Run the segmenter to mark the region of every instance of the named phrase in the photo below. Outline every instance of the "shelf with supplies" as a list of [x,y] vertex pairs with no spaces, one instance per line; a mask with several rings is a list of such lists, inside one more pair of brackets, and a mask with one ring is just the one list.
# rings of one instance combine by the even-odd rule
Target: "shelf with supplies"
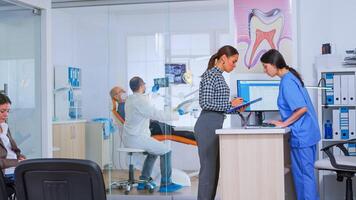
[[322,139],[323,142],[338,142],[345,141],[345,139]]
[[356,105],[320,105],[323,107],[337,108],[340,107],[356,107]]
[[[318,157],[323,158],[328,157],[320,150],[324,147],[338,142],[356,138],[356,101],[355,97],[356,91],[356,67],[345,68],[341,67],[318,69],[318,79],[321,85],[319,85],[328,89],[318,91],[318,104],[317,108],[318,112],[318,121],[321,132],[321,140],[318,145]],[[319,188],[321,199],[329,199],[330,193],[334,192],[335,188],[337,188],[338,183],[336,180],[336,176],[329,172],[321,171],[319,173]],[[356,155],[356,145],[345,146],[352,154]],[[335,147],[332,152],[336,155],[342,154],[341,150]],[[341,196],[336,199],[343,199],[342,193]],[[335,177],[330,179],[330,175]],[[324,179],[323,178],[329,176],[329,177]]]
[[53,119],[56,120],[81,119],[82,115],[82,93],[81,89],[82,83],[81,79],[82,75],[82,71],[80,67],[66,66],[58,66],[54,65],[54,88],[53,92],[54,98],[54,114]]

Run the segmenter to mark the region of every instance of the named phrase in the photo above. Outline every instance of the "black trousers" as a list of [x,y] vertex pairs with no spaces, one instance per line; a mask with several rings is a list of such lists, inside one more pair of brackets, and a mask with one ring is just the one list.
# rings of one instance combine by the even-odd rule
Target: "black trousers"
[[200,167],[198,189],[198,200],[213,200],[215,197],[218,183],[220,166],[219,147],[219,137],[215,133],[215,129],[221,129],[223,125],[224,117],[223,113],[208,111],[202,111],[195,125],[194,130],[196,139],[198,146],[198,150],[200,162]]
[[14,180],[12,179],[7,178],[9,177],[4,176],[4,180],[6,188],[8,198],[9,197],[11,197],[15,192],[15,187]]

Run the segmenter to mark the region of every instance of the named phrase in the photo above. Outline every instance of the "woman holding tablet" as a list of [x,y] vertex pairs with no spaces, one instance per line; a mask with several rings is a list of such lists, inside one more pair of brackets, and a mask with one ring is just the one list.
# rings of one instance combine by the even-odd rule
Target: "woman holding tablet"
[[226,45],[220,48],[217,53],[212,56],[209,61],[207,70],[203,73],[199,88],[199,103],[202,109],[202,111],[195,125],[194,130],[197,143],[200,162],[200,167],[198,191],[198,200],[214,200],[218,182],[220,166],[219,159],[219,139],[215,132],[216,129],[222,129],[224,118],[225,118],[224,113],[232,107],[239,105],[243,102],[242,98],[235,98],[230,103],[230,90],[222,74],[225,72],[229,73],[234,69],[239,56],[238,52],[234,47]]
[[314,165],[316,158],[316,145],[320,139],[320,131],[315,111],[310,98],[299,73],[294,69],[288,66],[280,52],[274,49],[271,49],[262,55],[260,60],[264,68],[264,72],[271,77],[278,76],[281,78],[279,89],[279,94],[277,102],[282,121],[269,121],[277,126],[284,127],[290,127],[291,130],[290,141],[292,172],[298,200],[319,200],[314,171]]

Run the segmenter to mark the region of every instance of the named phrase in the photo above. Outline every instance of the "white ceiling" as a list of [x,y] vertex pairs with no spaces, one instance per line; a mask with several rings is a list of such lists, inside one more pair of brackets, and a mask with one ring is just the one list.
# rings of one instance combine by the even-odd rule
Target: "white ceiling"
[[145,4],[150,3],[150,4],[155,3],[165,3],[174,2],[195,1],[210,1],[208,0],[52,0],[52,8],[59,8],[80,7],[97,6],[118,5],[141,4]]
[[21,3],[9,3],[8,0],[0,0],[0,11],[10,11],[27,10],[32,10],[33,8]]
[[4,1],[0,0],[0,7],[7,6],[11,6],[13,5],[9,3]]

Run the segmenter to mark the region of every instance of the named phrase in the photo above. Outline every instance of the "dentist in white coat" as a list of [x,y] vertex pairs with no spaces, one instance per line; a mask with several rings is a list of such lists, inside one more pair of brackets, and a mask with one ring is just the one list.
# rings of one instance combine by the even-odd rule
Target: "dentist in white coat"
[[[158,192],[173,192],[182,188],[182,186],[172,182],[171,148],[163,142],[161,142],[151,137],[149,126],[150,119],[165,122],[173,120],[178,120],[178,113],[170,111],[166,112],[155,108],[150,101],[148,95],[144,94],[146,89],[145,84],[142,78],[136,76],[131,79],[129,84],[133,94],[128,97],[125,104],[125,114],[124,133],[123,140],[125,147],[134,148],[139,148],[145,150],[148,154],[145,160],[140,179],[143,180],[150,180],[153,167],[156,159],[160,155],[161,184]],[[146,188],[146,184],[140,183],[137,189],[141,190]]]

